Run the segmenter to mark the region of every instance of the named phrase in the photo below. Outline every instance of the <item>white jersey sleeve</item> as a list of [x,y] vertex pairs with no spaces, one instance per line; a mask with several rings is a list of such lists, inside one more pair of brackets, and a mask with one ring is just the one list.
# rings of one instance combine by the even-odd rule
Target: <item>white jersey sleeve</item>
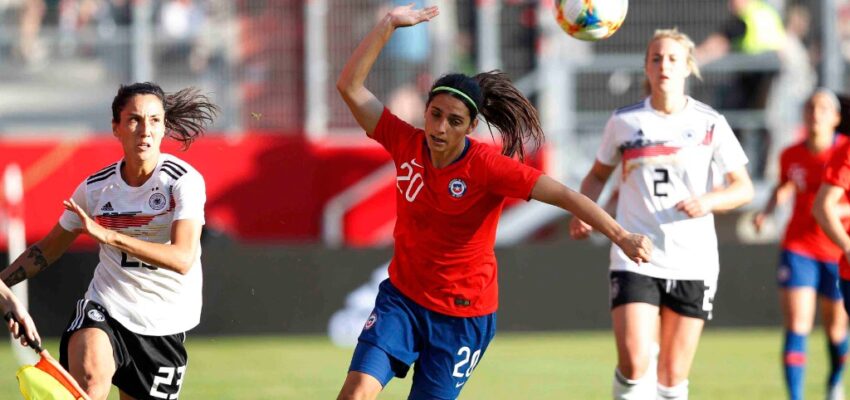
[[[82,228],[82,222],[77,214],[68,210],[64,210],[63,214],[60,216],[59,223],[61,227],[67,231],[72,232]],[[78,205],[90,215],[92,211],[88,209],[88,203],[86,193],[86,182],[84,179],[77,187],[71,197],[77,205]]]
[[192,170],[176,182],[173,188],[173,193],[176,204],[173,220],[189,219],[196,220],[203,225],[205,223],[204,214],[204,207],[206,199],[205,190],[205,183],[203,177],[196,171]]
[[620,120],[615,113],[612,115],[607,122],[603,132],[602,140],[596,156],[597,160],[601,163],[610,166],[615,166],[620,162],[621,158],[620,150],[618,146],[617,137],[618,128],[622,130]]
[[715,126],[715,136],[713,152],[713,160],[717,165],[720,173],[725,174],[739,169],[748,163],[748,159],[732,129],[725,118],[720,115]]

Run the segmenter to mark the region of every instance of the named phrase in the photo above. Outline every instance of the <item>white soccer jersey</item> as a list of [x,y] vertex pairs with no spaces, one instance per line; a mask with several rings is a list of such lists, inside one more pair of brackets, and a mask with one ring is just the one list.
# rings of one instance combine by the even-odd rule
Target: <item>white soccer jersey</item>
[[648,98],[642,102],[616,110],[607,123],[597,157],[598,162],[611,166],[621,164],[622,172],[617,209],[617,220],[627,230],[648,236],[654,244],[651,262],[639,265],[631,261],[617,245],[611,248],[611,269],[629,271],[664,279],[701,280],[716,280],[719,270],[717,243],[713,214],[692,218],[675,208],[677,203],[688,198],[701,196],[713,187],[712,163],[721,175],[743,168],[748,160],[725,118],[709,106],[688,97],[685,109],[670,115],[662,114],[652,108]]
[[[120,167],[122,160],[90,176],[78,186],[73,195],[74,201],[102,226],[141,240],[158,243],[170,243],[172,222],[177,220],[190,219],[204,223],[205,184],[201,175],[188,164],[171,155],[161,154],[158,165],[150,179],[140,187],[130,187],[121,177]],[[101,244],[98,263],[85,298],[102,304],[114,319],[131,331],[142,335],[162,336],[184,332],[198,325],[202,303],[202,273],[199,250],[192,267],[186,275],[149,265],[109,245]],[[75,213],[66,210],[58,221],[65,230],[72,231],[81,227],[81,221]]]

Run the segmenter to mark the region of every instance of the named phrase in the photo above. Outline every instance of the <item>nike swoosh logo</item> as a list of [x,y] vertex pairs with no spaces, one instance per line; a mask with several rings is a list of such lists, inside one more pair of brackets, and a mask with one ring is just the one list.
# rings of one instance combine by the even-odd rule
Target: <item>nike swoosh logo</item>
[[464,385],[466,383],[464,382],[458,382],[460,383],[456,383],[456,388],[458,388]]
[[411,164],[420,168],[424,168],[423,166],[417,163],[415,158],[411,160]]

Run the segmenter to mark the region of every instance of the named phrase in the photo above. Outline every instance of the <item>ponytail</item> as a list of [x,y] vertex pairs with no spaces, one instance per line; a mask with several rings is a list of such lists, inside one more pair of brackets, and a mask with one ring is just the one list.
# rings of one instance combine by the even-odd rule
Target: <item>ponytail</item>
[[461,101],[469,109],[470,119],[474,120],[480,112],[491,131],[496,126],[502,141],[502,154],[510,157],[517,155],[520,161],[524,161],[526,153],[524,145],[526,141],[532,142],[535,148],[539,147],[544,139],[537,112],[529,100],[517,89],[503,72],[496,70],[469,77],[463,74],[451,74],[443,76],[434,83],[430,92],[427,103],[431,101],[436,94],[449,94]]
[[212,103],[207,96],[200,94],[200,90],[193,88],[186,88],[174,93],[166,93],[159,85],[149,82],[121,85],[112,103],[112,120],[116,123],[120,121],[120,113],[130,99],[137,95],[155,95],[163,104],[166,131],[168,136],[182,143],[185,151],[195,139],[205,131],[206,127],[212,123],[219,110],[218,106]]

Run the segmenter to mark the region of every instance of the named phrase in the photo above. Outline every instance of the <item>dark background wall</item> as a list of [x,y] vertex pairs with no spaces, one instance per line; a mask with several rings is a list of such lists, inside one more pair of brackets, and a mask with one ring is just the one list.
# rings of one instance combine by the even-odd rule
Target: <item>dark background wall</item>
[[[390,259],[391,249],[355,250],[332,250],[317,246],[282,247],[276,246],[245,246],[226,241],[212,241],[205,244],[203,256],[204,280],[204,306],[201,325],[193,331],[198,334],[325,333],[329,316],[344,305],[346,295],[369,280],[373,270]],[[499,327],[501,331],[526,331],[605,328],[609,326],[607,282],[608,246],[561,241],[555,243],[527,245],[498,249],[500,293]],[[780,321],[774,275],[777,253],[775,245],[729,245],[721,245],[721,273],[712,326],[755,326],[776,325]],[[43,336],[58,336],[70,317],[75,300],[83,296],[97,261],[97,253],[69,253],[30,283],[31,308]]]

